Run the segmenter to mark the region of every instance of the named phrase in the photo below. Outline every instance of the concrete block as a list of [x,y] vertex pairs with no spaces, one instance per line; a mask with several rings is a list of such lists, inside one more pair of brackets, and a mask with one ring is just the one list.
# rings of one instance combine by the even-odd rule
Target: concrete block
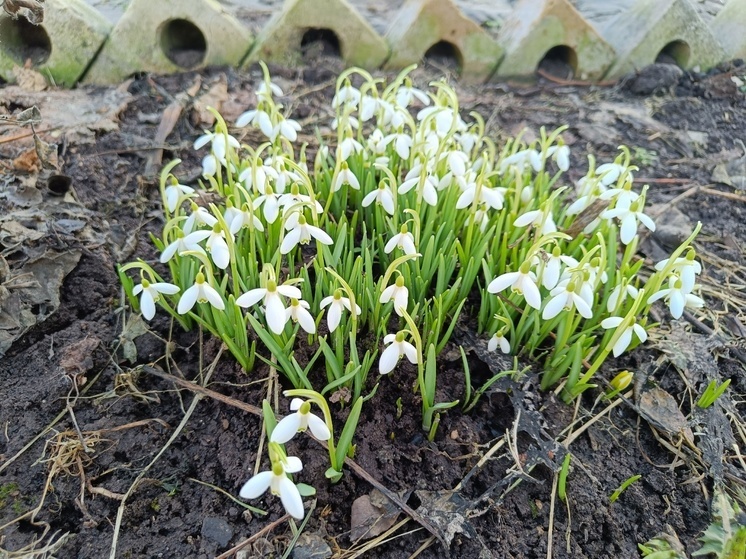
[[711,31],[725,51],[727,58],[737,58],[746,59],[746,4],[741,0],[730,0],[713,20],[710,24]]
[[684,69],[698,67],[703,70],[709,69],[725,59],[725,52],[688,0],[636,0],[630,8],[608,23],[603,32],[604,36],[617,51],[617,59],[607,73],[607,77],[617,78],[656,62],[659,56],[677,64]]
[[567,0],[521,0],[516,6],[509,18],[503,23],[498,38],[505,51],[505,56],[498,69],[497,76],[504,77],[534,76],[539,65],[548,53],[555,53],[562,61],[573,69],[575,77],[584,80],[599,80],[615,59],[615,51]]
[[48,0],[45,4],[45,19],[40,25],[33,25],[24,18],[14,19],[0,9],[0,76],[7,81],[14,81],[12,70],[14,66],[24,66],[27,60],[31,61],[32,67],[47,77],[49,81],[60,85],[71,86],[75,84],[93,59],[108,35],[111,26],[101,14],[81,0]]
[[296,66],[302,63],[302,45],[304,38],[312,38],[318,36],[336,40],[340,56],[347,64],[366,68],[370,70],[380,67],[388,56],[388,46],[381,36],[377,33],[373,29],[354,7],[345,0],[290,0],[278,14],[276,14],[260,34],[247,59],[245,66],[260,60],[269,61],[288,66]]
[[232,16],[224,12],[219,3],[214,0],[133,0],[113,30],[96,60],[84,78],[84,83],[116,83],[137,72],[167,73],[199,68],[209,65],[238,65],[251,47],[251,33]]
[[460,66],[460,76],[466,82],[483,82],[491,76],[503,56],[503,51],[499,44],[476,23],[465,16],[452,0],[407,0],[395,17],[386,35],[392,53],[386,64],[386,69],[399,69],[421,61],[432,47],[446,44],[451,46]]

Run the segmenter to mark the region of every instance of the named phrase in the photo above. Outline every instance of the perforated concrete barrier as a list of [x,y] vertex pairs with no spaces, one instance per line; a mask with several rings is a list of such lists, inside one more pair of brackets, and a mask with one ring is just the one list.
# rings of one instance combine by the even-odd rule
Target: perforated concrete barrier
[[325,41],[338,51],[339,56],[348,64],[369,68],[379,68],[388,56],[388,45],[346,0],[290,0],[284,7],[282,11],[273,18],[259,35],[247,59],[246,65],[261,60],[293,66],[303,63],[303,49],[316,39]]
[[726,58],[725,52],[688,0],[637,0],[629,10],[622,13],[609,23],[604,30],[604,36],[617,51],[617,58],[606,77],[616,78],[642,68],[659,60],[673,62],[685,69],[699,68],[703,70],[709,69]]
[[473,21],[467,18],[451,0],[408,0],[400,9],[386,35],[392,53],[386,64],[387,69],[399,69],[421,61],[431,49],[441,49],[441,52],[452,53],[459,65],[461,79],[472,82],[483,82],[491,76],[503,56],[503,50],[498,43]]
[[23,66],[30,62],[31,67],[45,75],[50,82],[70,87],[75,84],[95,57],[108,34],[111,26],[100,13],[80,0],[47,0],[45,7],[45,19],[41,25],[33,25],[24,18],[14,19],[0,9],[0,76],[7,81],[14,81],[13,67]]
[[725,51],[727,57],[746,59],[746,2],[743,0],[730,0],[721,11],[713,20],[710,25],[711,30]]
[[506,51],[505,56],[497,71],[497,77],[508,77],[534,76],[539,64],[547,57],[554,57],[572,68],[574,76],[584,80],[596,80],[602,77],[614,60],[615,54],[613,49],[567,0],[521,0],[515,7],[514,11],[502,26],[499,39]]
[[115,83],[137,72],[167,73],[199,68],[210,65],[239,65],[251,46],[251,34],[234,17],[224,12],[220,5],[215,0],[133,0],[111,33],[102,50],[83,81],[90,83]]

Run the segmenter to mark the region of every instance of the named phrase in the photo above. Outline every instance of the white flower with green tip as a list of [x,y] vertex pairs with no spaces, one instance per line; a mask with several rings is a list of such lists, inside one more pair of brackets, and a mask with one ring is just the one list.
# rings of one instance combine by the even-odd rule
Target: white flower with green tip
[[494,334],[488,343],[488,351],[496,351],[499,346],[502,353],[506,354],[510,354],[511,350],[510,344],[508,340],[504,337],[502,329]]
[[704,300],[688,291],[685,290],[683,282],[678,275],[672,274],[669,279],[669,287],[661,290],[655,293],[648,299],[647,303],[650,304],[660,299],[664,299],[667,303],[674,319],[679,319],[683,314],[685,308],[700,308],[704,306]]
[[[407,174],[403,182],[398,186],[398,194],[405,194],[411,190],[416,186],[420,195],[425,202],[432,206],[437,205],[438,196],[437,195],[437,189],[439,182],[437,178],[428,171],[425,171],[422,164],[416,164]],[[421,173],[426,172],[425,178],[421,180]]]
[[198,244],[210,235],[210,230],[201,230],[185,235],[183,231],[176,229],[177,238],[164,248],[160,258],[161,263],[168,263],[174,255],[178,253],[180,255],[187,251],[193,251],[205,254],[204,249]]
[[396,334],[389,334],[384,337],[384,344],[389,344],[382,353],[379,362],[379,373],[383,375],[391,372],[397,365],[402,356],[406,356],[410,363],[414,364],[418,364],[418,355],[415,346],[405,340],[407,332],[401,331]]
[[624,303],[629,296],[634,299],[639,295],[639,290],[632,285],[620,283],[614,289],[611,293],[607,301],[607,311],[611,313],[620,305]]
[[[672,266],[672,271],[677,273],[682,282],[682,288],[684,292],[689,293],[693,290],[696,282],[696,275],[701,273],[701,264],[694,259],[696,255],[694,250],[690,249],[687,253],[686,257],[680,257],[675,260]],[[655,270],[660,271],[668,266],[670,259],[665,259],[655,264]]]
[[[635,321],[632,324],[625,328],[614,345],[612,350],[615,358],[621,355],[629,346],[632,341],[633,334],[636,334],[642,344],[647,340],[647,333],[643,327]],[[614,316],[605,319],[601,322],[601,326],[606,329],[617,329],[624,321],[623,317]]]
[[219,268],[223,270],[227,268],[230,263],[230,252],[226,240],[226,235],[219,223],[216,223],[207,238],[206,247],[210,253],[215,264]]
[[394,215],[395,211],[395,206],[394,195],[386,181],[383,180],[379,183],[379,187],[366,195],[362,201],[362,207],[368,207],[374,202],[382,206],[389,215]]
[[298,213],[297,218],[293,217],[293,227],[285,235],[281,244],[280,251],[283,255],[288,253],[298,244],[304,245],[309,243],[312,238],[325,245],[329,245],[333,244],[333,239],[324,231],[320,228],[313,225],[308,224],[305,218],[302,214]]
[[569,280],[562,282],[550,292],[551,298],[546,305],[542,313],[543,320],[550,320],[558,315],[564,310],[570,310],[574,307],[583,318],[590,319],[593,315],[590,304],[587,302],[586,297],[581,296],[582,285],[580,286],[574,281]]
[[235,302],[239,306],[243,308],[248,308],[263,300],[264,311],[267,324],[271,331],[278,335],[282,333],[288,318],[282,297],[301,299],[302,295],[300,290],[296,287],[291,285],[277,285],[276,281],[271,279],[266,282],[266,287],[252,289],[238,297]]
[[180,184],[176,179],[172,179],[169,185],[165,188],[165,193],[166,205],[169,212],[174,212],[178,205],[182,197],[189,197],[194,193],[194,189],[188,186]]
[[301,131],[302,127],[298,122],[292,119],[288,119],[281,117],[281,119],[274,127],[269,137],[270,141],[274,142],[278,136],[286,138],[288,141],[293,142],[297,140],[297,132]]
[[235,127],[242,128],[250,124],[254,127],[259,129],[267,137],[271,136],[273,128],[270,116],[266,111],[259,109],[254,109],[242,113],[235,122]]
[[550,146],[547,150],[547,157],[552,157],[561,171],[566,172],[569,168],[569,161],[570,151],[569,146],[565,145],[560,146],[556,145],[554,146]]
[[294,412],[285,417],[276,425],[271,434],[270,441],[275,443],[284,444],[290,440],[298,433],[310,430],[311,434],[318,440],[325,441],[331,439],[331,433],[324,420],[311,413],[311,402],[303,400],[299,398],[292,398],[290,405],[290,409]]
[[[323,299],[320,304],[320,308],[323,309],[328,306],[327,319],[328,328],[330,333],[334,332],[341,322],[341,318],[344,310],[352,312],[351,302],[349,298],[342,296],[342,290],[336,289],[334,294]],[[355,308],[355,315],[361,315],[361,308],[356,303]]]
[[144,278],[141,283],[133,288],[133,296],[141,295],[140,300],[140,306],[143,317],[147,320],[151,320],[155,314],[155,304],[160,298],[160,294],[172,295],[178,293],[181,289],[177,286],[169,283],[161,282],[151,283]]
[[316,329],[315,320],[308,310],[310,306],[308,302],[294,298],[290,298],[290,305],[285,310],[286,316],[286,320],[291,319],[294,323],[298,323],[304,331],[310,334],[316,334]]
[[225,310],[225,304],[220,294],[206,281],[202,272],[198,272],[195,278],[195,283],[184,292],[181,297],[178,304],[177,311],[180,314],[184,314],[190,311],[193,307],[195,303],[203,303],[208,302],[214,307],[219,310]]
[[521,227],[532,226],[540,229],[541,235],[547,235],[558,231],[551,212],[542,210],[533,210],[524,213],[516,218],[513,223],[514,227]]
[[398,316],[403,316],[403,312],[407,310],[408,297],[409,293],[408,289],[404,284],[404,277],[400,274],[394,283],[386,287],[383,291],[379,299],[380,304],[385,304],[393,300],[394,302],[394,309]]
[[284,507],[288,514],[299,520],[304,519],[304,510],[302,498],[297,487],[287,475],[302,471],[302,461],[297,457],[289,456],[273,463],[271,470],[258,473],[245,483],[241,489],[239,495],[242,499],[255,499],[269,489],[273,495],[279,496]]
[[417,253],[412,233],[408,232],[408,229],[406,223],[401,225],[400,232],[392,237],[386,244],[383,251],[387,254],[392,252],[394,248],[399,248],[407,255],[413,255]]
[[535,273],[530,270],[530,262],[527,261],[520,265],[519,271],[505,273],[492,280],[488,285],[487,290],[490,293],[496,294],[510,287],[512,292],[522,294],[525,299],[527,304],[533,308],[539,310],[541,306],[541,297]]
[[655,231],[656,227],[652,219],[642,212],[641,205],[645,199],[638,198],[628,206],[619,207],[618,205],[614,208],[603,212],[600,217],[604,219],[610,219],[617,218],[620,223],[620,241],[626,245],[630,243],[637,236],[638,221],[651,231]]
[[217,223],[217,219],[210,211],[205,208],[192,203],[192,211],[182,226],[182,229],[187,235],[193,231],[198,226],[206,226],[211,228]]
[[343,185],[347,184],[352,188],[356,190],[360,190],[360,186],[359,181],[355,174],[349,168],[348,164],[344,161],[341,162],[339,171],[334,179],[332,187],[332,192],[336,192],[341,189]]

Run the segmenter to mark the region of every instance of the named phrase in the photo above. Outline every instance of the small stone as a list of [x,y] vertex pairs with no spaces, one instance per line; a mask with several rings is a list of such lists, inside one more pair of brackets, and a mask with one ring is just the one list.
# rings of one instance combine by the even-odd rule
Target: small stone
[[332,556],[332,552],[330,547],[322,537],[314,533],[304,532],[298,539],[293,550],[292,555],[293,559],[326,559]]
[[216,517],[205,517],[202,524],[201,533],[202,537],[212,542],[216,543],[221,547],[226,547],[233,536],[233,530],[229,524],[223,519]]
[[660,63],[655,63],[647,66],[627,79],[625,83],[628,90],[634,94],[647,96],[656,93],[664,93],[672,91],[684,74],[683,70],[674,64]]

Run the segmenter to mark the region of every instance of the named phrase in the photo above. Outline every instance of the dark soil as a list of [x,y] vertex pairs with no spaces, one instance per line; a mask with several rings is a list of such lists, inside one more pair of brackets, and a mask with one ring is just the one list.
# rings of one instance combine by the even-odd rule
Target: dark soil
[[[190,145],[204,125],[191,123],[190,103],[163,145],[153,146],[160,115],[173,100],[196,83],[203,93],[218,79],[227,79],[226,111],[248,109],[256,76],[218,68],[198,74],[138,77],[125,86],[133,95],[115,130],[98,133],[94,144],[69,141],[61,171],[72,176],[74,194],[108,236],[107,240],[50,234],[36,241],[56,251],[82,250],[80,261],[62,284],[60,309],[16,341],[0,363],[0,549],[15,551],[43,536],[69,534],[56,557],[108,558],[121,497],[169,440],[195,395],[129,364],[122,358],[122,300],[114,264],[137,257],[154,258],[147,234],[160,228],[155,177],[143,175],[153,147],[166,147],[162,159],[182,158],[182,174],[196,178],[200,164]],[[555,439],[572,424],[573,432],[607,405],[593,405],[600,392],[586,393],[577,410],[538,388],[537,369],[517,381],[496,383],[468,415],[453,409],[444,415],[434,442],[428,442],[419,425],[420,401],[411,393],[416,370],[404,366],[382,380],[374,399],[363,408],[354,460],[373,478],[423,514],[450,501],[463,516],[450,546],[451,557],[544,558],[552,534],[553,558],[638,558],[638,546],[666,529],[676,533],[688,554],[699,547],[696,539],[709,522],[713,478],[688,449],[672,452],[681,437],[653,430],[632,401],[618,406],[574,440],[566,504],[556,498],[550,523],[554,479],[565,452]],[[728,66],[706,75],[684,74],[672,82],[668,71],[645,77],[650,96],[638,96],[634,78],[608,88],[548,80],[520,88],[504,82],[459,90],[463,110],[481,112],[498,143],[526,127],[533,134],[568,123],[564,137],[573,150],[572,180],[585,174],[585,152],[604,162],[614,158],[621,143],[629,146],[640,167],[640,183],[650,183],[649,201],[676,206],[691,223],[705,223],[697,250],[705,258],[704,273],[705,293],[712,311],[692,319],[696,328],[715,328],[724,341],[741,335],[727,318],[743,321],[742,311],[723,298],[743,265],[746,228],[744,199],[690,188],[700,184],[730,195],[734,189],[710,184],[713,165],[744,155],[736,139],[746,137],[746,102],[729,77],[746,73],[746,69]],[[261,419],[210,397],[203,397],[180,433],[128,497],[118,533],[117,558],[212,558],[255,534],[284,514],[278,499],[270,497],[251,503],[268,511],[268,516],[251,515],[205,482],[234,495],[253,472],[261,431]],[[333,486],[324,479],[326,453],[308,437],[290,442],[288,451],[305,459],[301,480],[317,487],[316,508],[304,530],[322,537],[339,558],[352,546],[350,519],[353,500],[372,491],[371,483],[348,468],[342,481]],[[218,343],[177,329],[160,317],[152,323],[152,332],[135,339],[139,365],[162,359],[169,338],[174,375],[194,379],[217,357]],[[287,103],[307,130],[326,125],[337,67],[321,60],[315,66],[297,70],[272,69],[288,95]],[[601,376],[608,379],[625,367],[638,372],[674,396],[689,411],[688,381],[665,360],[657,343],[673,332],[686,342],[694,336],[682,322],[663,325],[650,344],[608,365]],[[247,375],[226,353],[217,363],[208,388],[241,402],[259,406],[267,391],[264,365]],[[468,348],[475,387],[507,366],[476,343],[468,318],[458,325],[454,340]],[[395,539],[373,548],[366,557],[409,558],[431,535],[411,520]],[[719,345],[714,375],[732,379],[731,402],[746,391],[742,365],[735,358],[740,340]],[[442,400],[464,397],[459,352],[448,351],[437,379]],[[244,557],[281,556],[293,536],[284,522],[254,541]],[[92,443],[51,480],[53,441],[78,442],[78,428]],[[515,459],[504,445],[479,469],[471,470],[506,432],[515,433]],[[651,236],[644,247],[653,262],[667,242],[666,236]],[[639,473],[642,477],[611,504],[609,497],[623,481]],[[17,143],[0,144],[0,153],[10,161],[23,150]],[[419,557],[443,557],[447,551],[435,540]],[[34,520],[11,522],[44,500]],[[116,388],[126,372],[133,388]],[[431,76],[420,71],[415,80],[423,86]],[[42,432],[42,436],[16,458],[17,453]],[[8,166],[5,187],[16,179]]]

